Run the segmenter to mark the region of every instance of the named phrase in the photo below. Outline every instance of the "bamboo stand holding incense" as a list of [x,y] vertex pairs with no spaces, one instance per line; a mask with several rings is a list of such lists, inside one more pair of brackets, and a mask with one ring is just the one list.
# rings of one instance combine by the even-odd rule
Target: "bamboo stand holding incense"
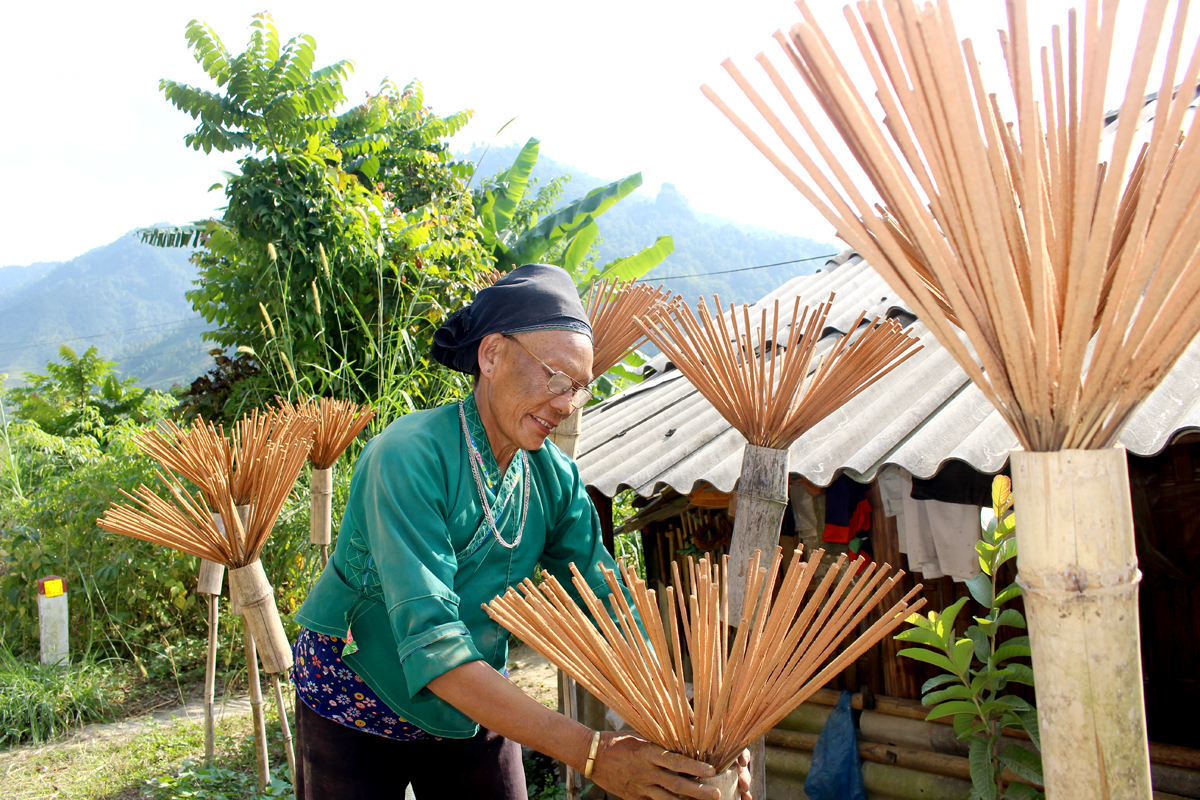
[[[1020,506],[1017,532],[1020,566],[1018,578],[1024,598],[1038,684],[1037,703],[1046,787],[1059,787],[1058,797],[1151,796],[1150,768],[1143,703],[1131,701],[1129,688],[1142,686],[1137,590],[1141,575],[1138,569],[1125,449],[1117,446],[1107,449],[1012,453],[1013,486]],[[1076,753],[1099,751],[1100,770],[1083,772],[1075,768]],[[1095,683],[1096,672],[1121,677],[1119,683]],[[1069,795],[1061,793],[1064,786],[1073,786]]]
[[[795,160],[790,164],[707,86],[704,93],[900,294],[1011,426],[1025,451],[1012,453],[1015,486],[1021,504],[1019,578],[1029,591],[1028,606],[1047,796],[1054,800],[1081,797],[1147,800],[1151,793],[1139,655],[1136,561],[1123,456],[1111,447],[1134,412],[1200,332],[1200,260],[1194,256],[1200,221],[1200,138],[1196,121],[1186,122],[1200,76],[1200,43],[1184,44],[1189,2],[1177,3],[1173,27],[1167,24],[1168,0],[1146,0],[1123,101],[1110,129],[1105,100],[1120,2],[1089,0],[1081,19],[1069,12],[1065,47],[1058,25],[1040,54],[1041,80],[1036,80],[1024,0],[1008,0],[1008,29],[1000,34],[1017,120],[1009,124],[995,95],[987,93],[973,44],[958,37],[948,3],[865,0],[845,13],[873,85],[861,93],[807,5],[799,1],[803,22],[774,37],[853,157],[835,155],[786,81],[765,54],[755,58],[814,148],[806,148],[731,61],[723,66]],[[1170,31],[1157,95],[1146,100],[1160,40]],[[1150,102],[1155,103],[1149,141],[1138,150],[1134,145]],[[856,164],[884,205],[874,205],[862,192]],[[1104,136],[1112,158],[1102,162]]]
[[[790,324],[781,347],[780,306],[775,300],[770,325],[767,308],[762,309],[757,329],[752,329],[749,308],[743,305],[741,328],[736,309],[714,318],[703,301],[698,306],[699,320],[685,306],[657,307],[636,322],[707,400],[747,439],[738,486],[738,506],[730,548],[730,562],[736,565],[728,578],[729,610],[759,601],[752,593],[773,591],[774,583],[754,584],[749,579],[750,554],[767,553],[766,567],[774,571],[779,565],[772,563],[788,499],[789,447],[803,432],[921,349],[915,339],[905,334],[896,322],[875,320],[859,335],[863,314],[809,372],[834,296],[822,305],[800,312],[800,297],[795,298]],[[760,736],[752,745],[752,786],[765,787],[765,743]]]
[[[241,601],[242,593],[235,587],[233,576],[235,569],[230,569],[230,590],[231,612],[242,619],[243,648],[246,664],[248,689],[255,743],[256,779],[260,793],[264,791],[270,780],[269,754],[265,720],[265,713],[259,668],[259,656],[255,634]],[[249,530],[252,504],[243,504],[236,507],[244,531]],[[279,708],[280,717],[286,727],[286,718],[282,704]]]
[[219,599],[224,579],[225,565],[201,558],[197,589],[197,593],[206,596],[209,634],[206,657],[204,697],[205,759],[209,766],[213,764],[215,741],[215,676],[218,641],[219,609]]
[[321,398],[294,407],[286,404],[280,407],[290,413],[305,414],[316,418],[317,428],[312,447],[309,452],[309,460],[312,464],[310,508],[310,542],[319,547],[322,569],[328,563],[332,524],[333,467],[342,453],[374,417],[374,411],[368,407],[361,407],[350,401]]
[[[164,501],[143,484],[134,495],[125,493],[136,507],[113,504],[97,522],[103,529],[170,547],[230,568],[231,609],[243,618],[252,710],[254,714],[259,788],[264,791],[270,779],[258,662],[260,644],[265,667],[272,676],[288,762],[294,773],[294,750],[278,675],[291,666],[290,650],[259,556],[307,458],[318,423],[312,415],[285,407],[263,414],[252,412],[235,425],[232,448],[210,425],[197,424],[187,433],[171,425],[164,426],[167,437],[149,433],[140,440],[143,448],[167,465],[178,469],[202,489],[196,497],[188,493],[176,477],[157,473],[171,493],[172,501]],[[205,587],[212,588],[213,572],[205,569]],[[210,646],[214,645],[215,631],[210,630]]]
[[248,665],[253,665],[251,680],[251,703],[258,710],[255,719],[256,729],[261,727],[263,734],[259,748],[265,765],[266,753],[265,720],[262,715],[262,698],[256,660],[261,659],[264,669],[270,677],[278,709],[284,747],[291,775],[295,776],[295,760],[294,747],[279,677],[293,666],[293,658],[274,599],[274,595],[260,560],[256,560],[247,566],[231,570],[229,575],[231,594],[236,594],[244,622]]
[[729,551],[730,562],[741,566],[733,570],[729,583],[729,608],[737,608],[741,606],[747,585],[746,569],[754,552],[771,553],[778,543],[780,531],[788,502],[789,450],[769,448],[746,444],[743,456],[743,464],[737,487],[737,512],[734,518],[734,528]]
[[314,466],[311,472],[310,527],[310,541],[319,547],[322,567],[328,563],[332,521],[333,467],[321,469]]

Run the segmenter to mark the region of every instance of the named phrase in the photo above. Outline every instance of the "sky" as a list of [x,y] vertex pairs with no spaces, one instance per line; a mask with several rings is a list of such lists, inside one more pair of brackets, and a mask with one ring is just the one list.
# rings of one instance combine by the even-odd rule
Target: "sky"
[[[728,56],[757,81],[754,55],[764,50],[783,66],[770,33],[800,21],[797,7],[784,0],[679,3],[655,0],[465,2],[454,0],[416,3],[395,0],[385,3],[278,2],[267,7],[284,39],[306,32],[318,40],[317,65],[350,58],[356,66],[346,94],[355,103],[386,78],[402,84],[419,79],[428,104],[442,115],[472,108],[475,119],[453,142],[459,150],[476,143],[510,144],[540,138],[542,154],[598,177],[614,179],[640,171],[651,197],[668,181],[688,197],[695,210],[812,239],[832,241],[834,231],[698,91],[709,82],[731,104],[742,96],[719,65]],[[195,153],[182,142],[195,123],[166,102],[157,86],[162,77],[209,87],[183,36],[188,21],[197,17],[212,26],[233,53],[243,51],[252,14],[264,10],[261,2],[68,2],[45,5],[25,3],[6,10],[0,45],[7,111],[0,129],[0,266],[69,259],[137,227],[161,222],[184,223],[217,214],[223,195],[206,190],[236,165],[237,155]],[[960,35],[975,40],[989,91],[1008,88],[995,30],[1005,26],[1004,0],[949,0]],[[813,0],[814,12],[841,52],[857,59],[839,3]],[[1129,62],[1144,2],[1124,0],[1114,73]],[[1035,44],[1045,43],[1051,23],[1065,24],[1067,1],[1041,0],[1032,4],[1030,26]],[[1119,101],[1121,87],[1110,87],[1111,107]]]

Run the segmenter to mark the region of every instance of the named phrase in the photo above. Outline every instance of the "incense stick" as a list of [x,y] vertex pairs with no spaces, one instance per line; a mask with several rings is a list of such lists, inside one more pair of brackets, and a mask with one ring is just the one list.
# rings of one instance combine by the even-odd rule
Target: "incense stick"
[[[1200,259],[1193,255],[1200,235],[1200,139],[1195,118],[1185,131],[1185,116],[1200,78],[1200,44],[1183,45],[1188,3],[1179,3],[1165,59],[1149,143],[1134,147],[1158,40],[1167,22],[1167,0],[1147,0],[1125,93],[1113,128],[1111,160],[1100,161],[1105,95],[1116,23],[1116,3],[1090,4],[1082,23],[1070,12],[1065,46],[1058,26],[1038,56],[1040,80],[1035,79],[1024,0],[1008,0],[1008,31],[1000,34],[1017,119],[1009,125],[984,85],[973,43],[958,37],[948,1],[919,5],[911,0],[865,0],[844,12],[871,82],[860,91],[805,2],[799,1],[803,22],[775,35],[784,56],[854,158],[838,158],[809,119],[811,115],[766,54],[755,58],[800,127],[795,135],[732,62],[723,64],[756,112],[795,159],[796,169],[707,85],[703,92],[897,291],[1004,416],[1027,451],[1110,447],[1136,408],[1200,332],[1200,318],[1188,312],[1200,287]],[[883,202],[875,205],[858,188],[869,183]],[[964,346],[956,328],[964,332],[974,351]]]
[[[888,577],[888,564],[855,578],[862,561],[838,560],[807,604],[802,601],[824,553],[816,550],[806,562],[796,550],[776,600],[759,586],[772,584],[782,561],[777,550],[770,570],[757,568],[761,554],[756,552],[750,563],[751,589],[745,594],[739,627],[731,646],[725,637],[726,570],[707,560],[689,564],[692,582],[684,604],[677,603],[679,570],[667,596],[668,615],[664,629],[655,592],[622,563],[617,567],[634,603],[626,602],[614,571],[606,569],[611,617],[572,563],[573,583],[592,618],[587,617],[553,576],[536,586],[530,580],[483,605],[487,613],[619,713],[640,734],[665,748],[725,769],[746,746],[824,684],[834,669],[840,670],[925,604],[915,589],[844,649],[841,644],[857,631],[860,621],[884,599],[902,572]],[[686,648],[692,668],[694,698],[686,697],[681,627],[692,632]],[[638,616],[646,624],[646,639],[637,626]],[[826,591],[841,572],[837,591]]]
[[779,300],[774,301],[770,325],[767,320],[768,308],[763,308],[757,329],[751,329],[748,307],[742,306],[742,326],[732,305],[729,314],[714,318],[702,298],[697,307],[699,319],[685,306],[677,304],[655,306],[634,321],[727,421],[754,445],[784,450],[804,432],[920,350],[921,345],[895,321],[876,318],[860,331],[864,316],[860,316],[810,370],[834,298],[833,294],[815,309],[801,306],[797,297],[793,305],[791,321],[784,334],[779,325]]

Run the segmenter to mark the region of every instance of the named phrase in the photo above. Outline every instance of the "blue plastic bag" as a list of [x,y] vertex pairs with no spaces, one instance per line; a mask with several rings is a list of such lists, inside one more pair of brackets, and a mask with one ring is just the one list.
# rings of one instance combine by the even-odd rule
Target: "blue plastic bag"
[[813,752],[812,765],[804,784],[804,791],[810,800],[867,800],[863,782],[855,728],[850,706],[851,695],[850,691],[843,691],[838,701],[823,727]]

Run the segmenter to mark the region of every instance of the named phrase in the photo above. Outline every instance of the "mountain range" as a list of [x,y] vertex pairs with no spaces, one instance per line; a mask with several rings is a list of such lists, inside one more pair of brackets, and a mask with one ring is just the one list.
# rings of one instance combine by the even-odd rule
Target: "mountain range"
[[[57,360],[61,344],[81,353],[94,344],[102,356],[117,363],[121,376],[137,376],[139,385],[161,388],[187,384],[211,367],[210,345],[199,338],[208,327],[183,296],[197,276],[188,250],[155,248],[145,244],[132,232],[66,262],[45,262],[0,268],[0,373],[8,373],[7,386],[21,384],[23,372],[44,373],[46,361]],[[649,246],[661,235],[671,235],[676,251],[644,278],[649,282],[661,283],[690,302],[718,293],[723,303],[753,302],[792,277],[819,269],[826,255],[839,251],[838,245],[740,225],[692,210],[685,196],[665,182],[653,198],[635,192],[599,218],[598,263],[603,264]],[[607,182],[542,156],[531,176],[542,185],[560,175],[571,175],[563,197],[564,204]],[[476,147],[458,156],[477,163],[480,177],[496,173],[516,157],[518,146],[485,149]]]

